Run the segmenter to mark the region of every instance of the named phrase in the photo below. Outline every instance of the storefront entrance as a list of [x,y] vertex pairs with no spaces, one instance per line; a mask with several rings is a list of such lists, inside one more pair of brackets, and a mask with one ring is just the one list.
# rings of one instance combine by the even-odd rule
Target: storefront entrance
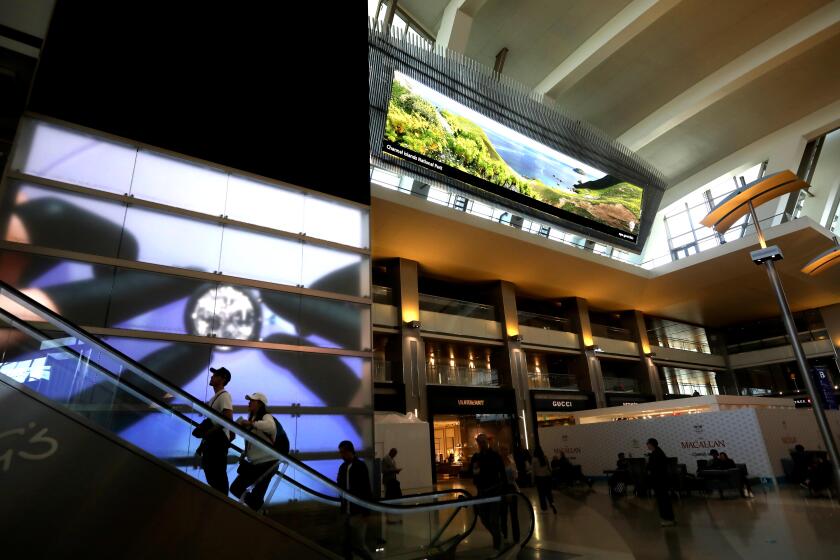
[[478,449],[474,438],[481,432],[487,436],[491,448],[497,451],[507,449],[509,453],[513,448],[513,436],[512,425],[515,420],[511,414],[474,414],[472,415],[437,415],[434,420],[434,447],[436,458],[435,468],[438,480],[462,477],[461,471],[468,469],[470,458]]
[[457,387],[429,386],[428,391],[429,413],[433,454],[432,459],[434,481],[471,477],[469,470],[470,459],[478,450],[474,437],[483,432],[488,438],[491,448],[497,451],[506,450],[510,454],[519,438],[518,420],[514,412],[513,391],[508,389],[486,389],[467,387]]

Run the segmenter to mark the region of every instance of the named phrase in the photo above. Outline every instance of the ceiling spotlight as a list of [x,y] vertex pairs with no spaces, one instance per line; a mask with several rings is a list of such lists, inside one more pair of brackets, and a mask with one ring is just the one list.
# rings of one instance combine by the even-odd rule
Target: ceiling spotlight
[[510,339],[516,342],[522,342],[523,338],[521,334],[515,334],[510,336]]
[[416,320],[414,320],[406,323],[408,327],[408,328],[415,329],[420,329],[421,325],[420,321]]

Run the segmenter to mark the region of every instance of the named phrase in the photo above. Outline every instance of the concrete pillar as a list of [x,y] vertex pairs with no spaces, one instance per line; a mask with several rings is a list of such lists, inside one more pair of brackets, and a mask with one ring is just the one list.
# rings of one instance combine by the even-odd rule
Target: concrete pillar
[[641,362],[642,378],[642,384],[646,393],[654,395],[656,400],[664,400],[664,391],[659,376],[657,367],[654,363],[651,354],[651,349],[644,316],[640,311],[634,310],[626,313],[626,323],[630,328],[634,341],[637,345]]
[[530,392],[526,359],[522,346],[519,327],[515,285],[506,281],[500,281],[496,288],[496,302],[500,320],[502,324],[508,360],[499,366],[500,384],[504,387],[512,387],[515,395],[517,421],[523,437],[521,443],[527,447],[533,446],[536,441],[535,435],[536,431],[530,398]]
[[398,292],[397,297],[400,319],[400,333],[402,344],[402,381],[405,386],[405,404],[407,412],[414,412],[421,419],[426,420],[428,416],[426,388],[425,348],[421,333],[421,328],[412,327],[410,323],[419,323],[420,317],[418,278],[418,262],[401,259],[397,259],[396,267]]
[[460,53],[465,52],[474,18],[481,7],[485,4],[486,0],[450,0],[443,13],[441,23],[436,38],[436,44]]
[[594,352],[594,345],[587,301],[581,298],[570,298],[567,300],[563,300],[563,304],[569,306],[571,319],[575,330],[579,337],[580,348],[582,353],[579,359],[573,361],[572,368],[578,380],[581,389],[594,393],[596,408],[606,407],[606,397],[600,364]]

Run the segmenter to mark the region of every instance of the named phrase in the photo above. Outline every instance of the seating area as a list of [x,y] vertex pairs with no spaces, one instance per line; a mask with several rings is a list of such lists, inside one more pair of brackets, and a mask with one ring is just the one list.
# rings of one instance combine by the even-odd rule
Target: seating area
[[[672,496],[679,498],[690,496],[694,493],[709,495],[717,491],[719,498],[727,497],[727,492],[734,491],[736,496],[749,497],[754,483],[764,489],[759,479],[750,479],[746,464],[736,464],[736,468],[722,469],[707,468],[708,462],[704,460],[698,460],[696,474],[689,473],[686,465],[678,462],[677,458],[671,457],[668,464],[668,485]],[[632,486],[633,495],[640,497],[650,497],[652,487],[646,471],[646,459],[642,458],[626,459],[627,468],[603,471],[610,477],[609,491],[612,496],[617,498],[626,495]]]

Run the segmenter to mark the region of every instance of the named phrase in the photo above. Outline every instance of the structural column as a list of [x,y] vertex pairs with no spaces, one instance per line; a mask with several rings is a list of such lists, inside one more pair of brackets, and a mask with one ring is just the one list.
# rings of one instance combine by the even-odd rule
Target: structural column
[[644,316],[640,311],[634,310],[627,313],[626,318],[638,348],[641,365],[644,381],[648,394],[653,394],[656,400],[664,400],[664,392],[659,376],[657,367],[653,362],[651,349],[647,332]]
[[534,420],[530,395],[526,357],[522,348],[522,339],[519,328],[515,286],[511,283],[506,281],[500,281],[497,287],[496,297],[497,307],[500,313],[507,357],[507,362],[499,367],[500,383],[503,387],[510,387],[514,390],[518,423],[523,435],[522,444],[529,447],[536,442]]
[[426,386],[425,349],[421,333],[418,277],[418,262],[397,258],[395,269],[397,274],[398,302],[400,321],[400,332],[402,353],[401,368],[402,380],[405,389],[406,411],[415,413],[417,417],[424,420],[428,418]]
[[573,321],[575,329],[579,337],[579,345],[582,353],[580,358],[574,362],[575,373],[582,390],[591,391],[595,396],[596,407],[601,408],[606,407],[606,397],[600,364],[594,352],[594,345],[587,300],[580,298],[570,298],[563,302],[571,307],[570,317]]

